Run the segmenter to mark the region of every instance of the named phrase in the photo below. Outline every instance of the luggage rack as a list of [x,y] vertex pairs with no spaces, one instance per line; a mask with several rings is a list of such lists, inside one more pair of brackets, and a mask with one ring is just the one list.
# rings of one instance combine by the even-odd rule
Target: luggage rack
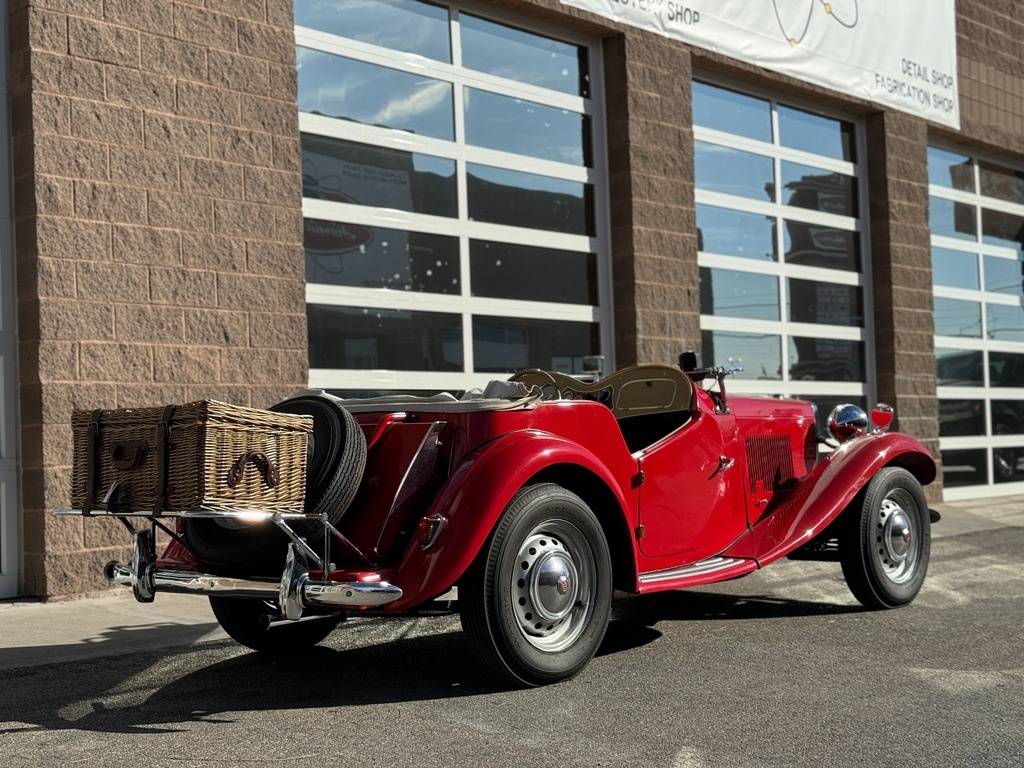
[[[77,508],[60,508],[54,512],[58,516],[105,517],[118,519],[133,536],[132,558],[127,565],[112,561],[103,569],[110,583],[131,587],[138,602],[152,602],[157,591],[257,598],[277,601],[283,618],[297,621],[308,608],[342,609],[348,607],[376,607],[390,603],[402,597],[402,589],[373,574],[355,581],[335,581],[329,577],[335,566],[331,559],[331,545],[334,540],[371,569],[374,565],[365,554],[329,521],[327,513],[315,516],[291,512],[275,512],[253,509],[197,510],[162,510],[158,513],[141,510],[84,510]],[[162,530],[187,549],[188,545],[177,532],[160,522],[164,518],[207,519],[227,519],[245,522],[271,522],[289,538],[285,567],[280,579],[237,578],[177,569],[156,568],[156,529]],[[318,554],[289,523],[297,520],[319,522],[323,530],[323,555]],[[149,519],[150,526],[135,528],[129,518]],[[313,580],[309,573],[309,562],[320,570],[322,578]]]

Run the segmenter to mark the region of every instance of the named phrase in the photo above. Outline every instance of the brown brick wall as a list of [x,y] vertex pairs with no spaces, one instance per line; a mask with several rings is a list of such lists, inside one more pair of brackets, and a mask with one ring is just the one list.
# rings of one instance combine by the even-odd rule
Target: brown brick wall
[[68,501],[71,448],[69,422],[72,409],[167,403],[209,397],[262,406],[307,381],[299,161],[291,0],[209,0],[193,3],[164,0],[16,0],[11,3],[10,29],[21,386],[21,447],[25,594],[50,596],[99,589],[101,564],[122,552],[125,536],[113,526],[56,518],[46,512]]

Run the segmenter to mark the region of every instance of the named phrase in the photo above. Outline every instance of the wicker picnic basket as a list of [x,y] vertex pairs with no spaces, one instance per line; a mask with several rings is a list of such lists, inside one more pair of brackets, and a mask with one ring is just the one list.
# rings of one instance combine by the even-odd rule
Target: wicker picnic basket
[[250,509],[278,512],[303,512],[306,478],[307,447],[314,423],[310,417],[265,411],[206,400],[177,406],[93,411],[75,410],[72,420],[74,439],[72,505],[84,511],[105,510],[160,513],[172,510],[203,510]]

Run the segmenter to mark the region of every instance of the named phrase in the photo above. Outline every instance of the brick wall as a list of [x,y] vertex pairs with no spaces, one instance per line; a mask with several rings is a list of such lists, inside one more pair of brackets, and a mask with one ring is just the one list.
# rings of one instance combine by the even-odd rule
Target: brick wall
[[20,348],[24,593],[49,596],[99,589],[101,564],[123,553],[124,533],[112,525],[56,518],[46,512],[68,501],[71,449],[69,421],[72,409],[168,403],[210,397],[261,407],[307,381],[307,366],[294,51],[291,0],[208,0],[192,3],[163,0],[15,0],[11,4],[11,75]]

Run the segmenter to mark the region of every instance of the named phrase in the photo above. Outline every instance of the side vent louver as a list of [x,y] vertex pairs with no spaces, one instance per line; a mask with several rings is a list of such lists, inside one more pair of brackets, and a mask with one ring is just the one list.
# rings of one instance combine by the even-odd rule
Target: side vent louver
[[749,475],[749,486],[752,492],[756,489],[759,480],[765,489],[776,491],[787,486],[795,477],[792,452],[789,439],[775,436],[749,436],[745,442]]

